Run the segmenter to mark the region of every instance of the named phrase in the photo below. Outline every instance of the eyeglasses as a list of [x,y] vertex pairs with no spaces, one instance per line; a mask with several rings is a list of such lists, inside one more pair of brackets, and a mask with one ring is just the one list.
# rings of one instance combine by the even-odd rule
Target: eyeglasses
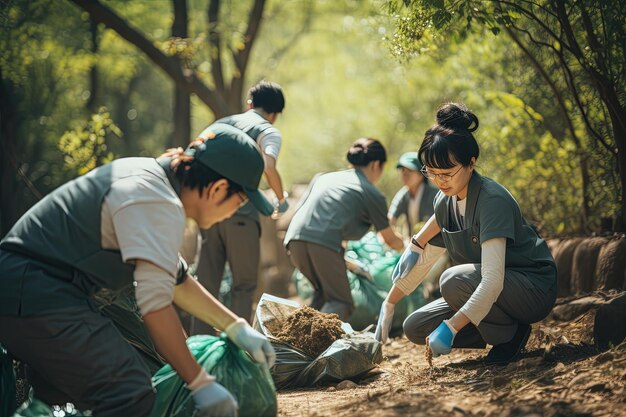
[[427,178],[431,180],[435,180],[437,179],[442,182],[447,182],[451,180],[464,166],[463,165],[452,174],[448,174],[444,173],[440,174],[436,174],[429,171],[425,166],[420,169],[420,172]]

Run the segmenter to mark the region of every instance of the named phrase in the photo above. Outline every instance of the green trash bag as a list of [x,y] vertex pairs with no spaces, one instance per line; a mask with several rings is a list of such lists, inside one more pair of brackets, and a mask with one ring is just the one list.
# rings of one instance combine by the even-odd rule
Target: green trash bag
[[[387,291],[379,288],[376,284],[365,277],[348,271],[347,275],[353,301],[353,310],[350,317],[347,322],[357,331],[364,330],[367,326],[376,324],[381,305],[387,294]],[[298,296],[305,300],[311,299],[313,292],[313,288],[308,279],[299,271],[295,269],[292,279],[295,285]],[[401,330],[403,321],[411,311],[412,304],[408,296],[406,297],[396,305],[392,326],[392,330]]]
[[[356,330],[362,330],[371,325],[376,325],[381,306],[388,292],[377,287],[375,283],[362,276],[348,272],[348,276],[354,305],[353,310],[348,322]],[[406,297],[396,304],[391,328],[391,332],[401,331],[404,320],[412,311],[412,303],[410,297]]]
[[[391,276],[394,268],[400,257],[398,252],[386,249],[379,241],[375,233],[369,231],[360,241],[348,241],[345,256],[346,258],[354,261],[369,274],[372,280],[365,276],[348,271],[347,274],[354,306],[353,311],[348,321],[355,330],[363,330],[368,326],[377,323],[381,305],[392,285]],[[403,299],[396,305],[391,330],[392,334],[397,334],[402,331],[402,325],[407,316],[412,312],[423,306],[426,302],[423,295],[423,288],[421,284],[413,293]],[[296,270],[293,276],[293,280],[297,293],[301,298],[306,300],[312,297],[313,289],[307,278],[303,274]]]
[[57,417],[61,416],[68,417],[89,417],[93,414],[89,413],[84,413],[76,409],[70,404],[63,406],[49,406],[43,402],[35,398],[31,398],[20,406],[13,416],[14,417]]
[[16,408],[16,381],[12,358],[4,348],[0,344],[0,417],[8,417],[12,415]]
[[348,321],[355,330],[362,330],[372,324],[376,324],[376,319],[379,313],[380,307],[387,293],[379,288],[372,282],[361,276],[348,271],[348,278],[354,305],[352,313]]
[[[277,403],[275,390],[270,373],[266,366],[254,362],[247,353],[238,348],[224,336],[220,337],[204,335],[198,335],[187,338],[187,345],[198,362],[206,369],[208,373],[215,376],[218,383],[226,387],[237,400],[239,405],[239,417],[247,416],[254,417],[275,416],[277,412]],[[185,387],[184,383],[170,365],[166,365],[153,376],[152,380],[157,392],[156,400],[150,417],[194,417],[196,413],[195,405],[190,392]]]

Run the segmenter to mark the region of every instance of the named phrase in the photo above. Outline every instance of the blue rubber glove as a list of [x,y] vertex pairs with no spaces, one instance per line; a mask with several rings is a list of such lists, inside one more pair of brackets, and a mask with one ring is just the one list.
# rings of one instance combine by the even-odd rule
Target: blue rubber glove
[[282,214],[284,213],[288,210],[289,206],[288,199],[287,200],[286,196],[282,202],[279,201],[276,207],[277,214],[278,213]]
[[397,279],[403,278],[412,270],[419,260],[422,253],[423,253],[423,249],[416,245],[412,243],[410,243],[405,250],[401,256],[392,273],[392,282],[396,282]]
[[198,410],[197,417],[236,417],[238,413],[238,403],[226,388],[216,382],[211,382],[203,386],[192,392],[192,397]]
[[457,332],[447,320],[445,320],[428,336],[427,341],[434,357],[445,355],[450,353],[454,338]]
[[270,369],[274,365],[276,357],[275,352],[267,337],[255,330],[242,318],[238,318],[225,329],[225,332],[231,341],[240,348],[248,352],[257,363],[266,364]]

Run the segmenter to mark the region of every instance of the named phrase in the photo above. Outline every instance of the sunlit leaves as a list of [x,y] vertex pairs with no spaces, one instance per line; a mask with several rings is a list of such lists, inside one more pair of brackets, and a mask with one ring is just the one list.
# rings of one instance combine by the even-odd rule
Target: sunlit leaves
[[80,175],[84,174],[94,168],[114,160],[114,154],[108,150],[108,143],[113,140],[120,140],[122,133],[112,120],[110,114],[105,107],[99,109],[98,113],[92,115],[88,121],[81,123],[73,130],[65,132],[60,139],[58,145],[59,149],[65,156],[64,160],[67,167]]
[[193,59],[196,53],[198,45],[194,43],[192,39],[188,38],[171,37],[157,44],[162,51],[167,55],[176,56],[181,60],[185,68],[192,68],[193,64]]

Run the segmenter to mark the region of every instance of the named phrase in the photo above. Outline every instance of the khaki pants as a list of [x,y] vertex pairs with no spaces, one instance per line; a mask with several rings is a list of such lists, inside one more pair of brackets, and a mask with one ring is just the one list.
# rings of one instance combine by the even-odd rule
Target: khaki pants
[[[254,293],[257,287],[260,252],[260,226],[257,221],[245,216],[235,215],[230,218],[213,226],[209,229],[201,231],[203,239],[201,253],[198,263],[197,274],[199,282],[212,294],[217,298],[223,277],[226,261],[228,261],[232,274],[231,311],[250,322],[252,315],[252,305]],[[193,334],[211,334],[213,330],[210,326],[195,319]]]

